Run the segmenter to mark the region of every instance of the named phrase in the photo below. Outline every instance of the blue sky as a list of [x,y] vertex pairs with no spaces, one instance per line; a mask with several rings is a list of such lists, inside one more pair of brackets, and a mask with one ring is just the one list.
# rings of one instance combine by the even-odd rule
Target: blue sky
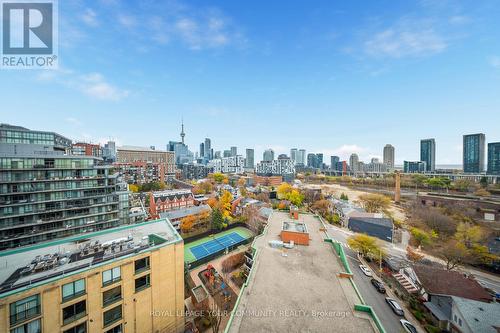
[[500,141],[500,5],[496,0],[472,1],[217,1],[135,1],[113,0],[87,1],[65,0],[59,2],[59,71],[0,70],[1,97],[0,121],[36,129],[53,130],[76,140],[102,142],[112,137],[120,144],[164,147],[168,140],[179,140],[180,122],[184,117],[189,147],[195,151],[206,136],[210,137],[215,150],[223,150],[234,144],[242,151],[246,148],[256,148],[257,160],[268,146],[286,154],[291,147],[305,148],[309,152],[323,152],[326,156],[337,154],[346,159],[354,151],[363,159],[381,155],[384,144],[391,143],[396,147],[396,161],[419,159],[419,139],[432,137],[437,141],[437,164],[461,163],[462,134],[481,132],[486,134],[487,142]]

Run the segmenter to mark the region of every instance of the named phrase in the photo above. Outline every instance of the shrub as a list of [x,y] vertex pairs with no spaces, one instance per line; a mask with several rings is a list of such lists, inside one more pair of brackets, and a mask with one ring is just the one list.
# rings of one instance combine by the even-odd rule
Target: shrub
[[442,330],[438,327],[428,324],[429,325],[425,325],[425,328],[427,332],[432,333],[440,333],[441,331]]

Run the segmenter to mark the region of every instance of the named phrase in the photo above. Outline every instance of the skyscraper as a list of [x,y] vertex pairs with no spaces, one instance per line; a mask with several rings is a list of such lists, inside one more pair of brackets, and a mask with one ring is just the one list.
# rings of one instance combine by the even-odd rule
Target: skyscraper
[[223,153],[223,157],[231,157],[231,151],[229,150],[224,150]]
[[298,149],[296,148],[292,148],[290,151],[290,156],[291,160],[293,160],[296,164],[297,162]]
[[230,148],[231,154],[231,156],[237,156],[237,147],[233,146]]
[[270,161],[274,160],[274,151],[272,149],[268,149],[264,151],[263,156],[263,161]]
[[317,168],[317,155],[313,153],[309,153],[307,156],[307,166],[313,168]]
[[487,173],[489,174],[496,175],[500,175],[500,142],[496,142],[494,143],[489,143],[488,146],[488,160]]
[[246,156],[245,167],[248,168],[253,168],[255,167],[254,158],[254,149],[246,149]]
[[392,169],[394,168],[395,160],[395,147],[390,144],[386,144],[383,150],[383,163],[387,165],[389,167],[388,168]]
[[299,149],[297,155],[297,160],[296,165],[305,165],[306,161],[306,150],[304,149]]
[[425,139],[421,140],[420,145],[420,161],[426,162],[426,170],[424,171],[430,172],[434,172],[435,170],[435,140],[436,139],[433,138],[429,139]]
[[200,150],[199,156],[200,158],[204,158],[205,154],[205,148],[204,148],[205,146],[203,142],[199,144],[201,145],[200,146],[199,150]]
[[317,166],[315,167],[322,169],[323,167],[323,153],[318,153],[316,154],[317,158],[316,164]]
[[329,168],[334,169],[336,169],[337,164],[340,160],[339,156],[331,156],[331,167]]
[[351,171],[355,173],[359,171],[359,158],[357,154],[356,153],[352,153],[349,160],[349,166],[350,164]]
[[204,151],[204,155],[205,159],[209,160],[213,159],[211,144],[211,140],[209,138],[205,138]]
[[485,135],[481,133],[477,134],[463,135],[463,171],[467,173],[479,173],[484,171],[485,153]]

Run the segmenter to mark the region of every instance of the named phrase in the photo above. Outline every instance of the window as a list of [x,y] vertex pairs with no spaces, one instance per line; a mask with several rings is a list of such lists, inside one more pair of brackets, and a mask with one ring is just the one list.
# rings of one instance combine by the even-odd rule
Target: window
[[10,322],[11,326],[34,317],[40,315],[40,297],[38,294],[23,299],[16,302],[10,304]]
[[135,272],[136,274],[143,271],[148,270],[150,266],[150,258],[148,257],[146,257],[135,261]]
[[103,286],[111,284],[120,280],[121,278],[121,271],[120,267],[115,267],[115,268],[108,270],[104,271],[102,274]]
[[16,328],[11,330],[10,333],[41,333],[41,321],[42,320],[39,319],[32,321]]
[[142,277],[135,279],[135,291],[137,292],[150,286],[150,276],[149,274]]
[[81,280],[74,281],[69,283],[62,286],[62,301],[65,302],[69,300],[80,296],[85,294],[85,279],[79,279]]
[[103,316],[104,326],[107,326],[121,319],[122,317],[122,306],[120,305],[118,306],[105,312]]
[[121,286],[117,286],[117,287],[111,289],[104,292],[103,293],[103,307],[105,307],[115,302],[120,300],[122,298],[121,291]]
[[459,326],[462,326],[462,321],[459,317],[458,322],[459,322]]
[[454,315],[454,321],[457,322],[457,317],[458,316]]
[[86,315],[86,301],[84,300],[79,302],[78,302],[67,307],[63,308],[63,324],[65,325],[76,320],[81,318]]
[[87,331],[87,327],[86,322],[84,322],[80,324],[73,327],[69,329],[64,331],[63,333],[86,333]]
[[105,333],[120,333],[124,332],[122,330],[122,326],[121,324],[119,325],[114,327],[106,331]]

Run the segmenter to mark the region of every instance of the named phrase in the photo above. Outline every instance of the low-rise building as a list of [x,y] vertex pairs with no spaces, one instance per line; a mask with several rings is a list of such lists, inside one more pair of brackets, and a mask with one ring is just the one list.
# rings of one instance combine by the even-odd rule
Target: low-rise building
[[168,211],[177,209],[190,207],[194,206],[194,197],[192,191],[188,189],[182,189],[178,190],[168,190],[152,192],[149,193],[149,210],[150,216],[154,218],[158,218],[160,213]]
[[441,329],[449,332],[466,333],[482,332],[487,333],[497,333],[500,328],[500,303],[487,303],[454,296],[444,295],[429,295],[429,301],[424,303],[424,305],[431,315],[435,325]]
[[212,210],[210,206],[203,203],[202,205],[183,208],[163,212],[159,214],[161,218],[165,218],[169,220],[175,228],[179,231],[181,222],[182,219],[189,216],[193,216],[199,218],[208,217]]
[[352,231],[359,233],[363,233],[373,237],[375,237],[388,242],[392,242],[393,236],[393,223],[391,219],[387,217],[380,213],[353,212],[348,215],[348,228]]
[[404,161],[403,172],[406,173],[422,173],[426,172],[426,162],[422,161]]
[[0,332],[162,332],[183,332],[184,326],[183,310],[184,306],[184,251],[183,240],[167,220],[155,220],[67,238],[46,243],[0,252],[2,267],[0,271]]

